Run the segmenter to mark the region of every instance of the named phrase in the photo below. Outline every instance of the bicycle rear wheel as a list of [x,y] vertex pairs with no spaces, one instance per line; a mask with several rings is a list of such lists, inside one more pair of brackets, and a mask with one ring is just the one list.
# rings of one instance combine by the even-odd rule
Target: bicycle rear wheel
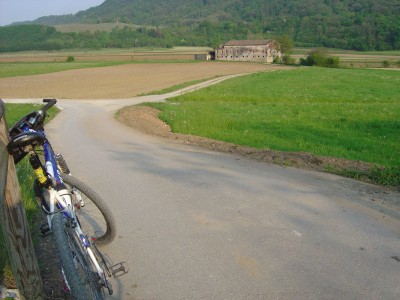
[[93,266],[80,241],[71,225],[66,223],[67,219],[65,219],[62,213],[56,213],[52,219],[52,226],[53,236],[59,255],[66,280],[71,293],[76,299],[80,300],[93,299],[100,300],[104,299],[104,294],[100,282],[99,277]]
[[88,237],[95,241],[96,245],[105,245],[110,243],[114,240],[116,233],[116,227],[114,218],[110,210],[101,197],[83,182],[72,176],[65,174],[61,174],[62,179],[74,198],[74,193],[78,192],[82,198],[84,205],[74,211],[80,223],[82,229]]

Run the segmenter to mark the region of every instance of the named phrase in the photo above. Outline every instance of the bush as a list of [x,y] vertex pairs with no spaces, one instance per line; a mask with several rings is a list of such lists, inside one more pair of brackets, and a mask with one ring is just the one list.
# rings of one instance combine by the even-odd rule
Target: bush
[[277,63],[278,64],[282,62],[282,58],[278,56],[273,59],[273,63]]
[[310,65],[324,67],[326,62],[327,56],[327,52],[326,50],[322,48],[318,48],[311,51],[308,55],[307,59],[310,64]]
[[327,55],[327,51],[326,50],[322,48],[318,48],[311,51],[308,55],[306,59],[302,58],[300,60],[300,65],[307,66],[315,66],[333,68],[337,68],[340,66],[340,62],[339,57],[331,57]]
[[339,57],[328,57],[327,59],[326,57],[325,63],[325,67],[332,68],[339,68]]
[[382,65],[385,69],[386,68],[390,67],[390,62],[388,60],[384,60],[382,63]]
[[286,65],[294,65],[296,63],[296,59],[291,57],[291,56],[286,54],[286,56],[285,54],[282,58],[282,62]]
[[68,56],[66,61],[69,62],[74,62],[75,61],[74,56]]

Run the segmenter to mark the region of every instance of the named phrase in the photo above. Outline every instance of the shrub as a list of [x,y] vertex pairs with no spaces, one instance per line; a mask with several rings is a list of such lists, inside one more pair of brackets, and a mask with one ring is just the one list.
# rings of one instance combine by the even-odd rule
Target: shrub
[[325,67],[332,68],[339,68],[339,57],[328,57],[327,59],[326,57],[325,63]]
[[318,48],[311,51],[308,55],[307,59],[310,64],[310,65],[324,67],[326,62],[327,56],[327,52],[326,50],[322,48]]
[[282,57],[282,62],[286,65],[292,65],[296,63],[296,62],[295,58],[292,58],[289,54],[288,56],[287,54]]
[[69,62],[74,62],[75,61],[74,56],[68,56],[66,61]]
[[386,68],[390,67],[390,62],[388,60],[384,60],[382,63],[382,65],[385,69]]
[[276,56],[273,60],[273,63],[278,63],[278,64],[282,62],[282,58],[277,56],[277,58]]
[[307,66],[315,66],[333,68],[338,68],[340,65],[339,57],[331,57],[327,55],[327,51],[326,50],[322,48],[312,50],[307,56],[306,59],[302,58],[299,61],[300,65]]

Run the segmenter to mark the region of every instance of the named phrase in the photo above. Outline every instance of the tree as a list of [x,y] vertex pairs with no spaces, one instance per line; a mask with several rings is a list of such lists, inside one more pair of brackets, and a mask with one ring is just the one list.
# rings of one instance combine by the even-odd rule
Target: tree
[[283,35],[275,37],[275,40],[278,42],[279,46],[279,50],[280,50],[282,54],[289,54],[293,48],[294,46],[293,40],[288,36],[286,35]]
[[327,50],[323,48],[316,48],[318,49],[313,49],[308,55],[307,60],[311,66],[321,66],[321,67],[325,66],[326,61],[327,57]]

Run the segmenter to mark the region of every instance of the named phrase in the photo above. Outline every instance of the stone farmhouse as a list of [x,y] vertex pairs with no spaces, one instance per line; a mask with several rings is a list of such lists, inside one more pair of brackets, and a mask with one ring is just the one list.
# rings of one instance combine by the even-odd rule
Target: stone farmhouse
[[281,58],[282,54],[279,50],[278,43],[273,40],[233,40],[221,45],[215,51],[215,60],[240,61],[262,61],[272,63],[275,58]]

